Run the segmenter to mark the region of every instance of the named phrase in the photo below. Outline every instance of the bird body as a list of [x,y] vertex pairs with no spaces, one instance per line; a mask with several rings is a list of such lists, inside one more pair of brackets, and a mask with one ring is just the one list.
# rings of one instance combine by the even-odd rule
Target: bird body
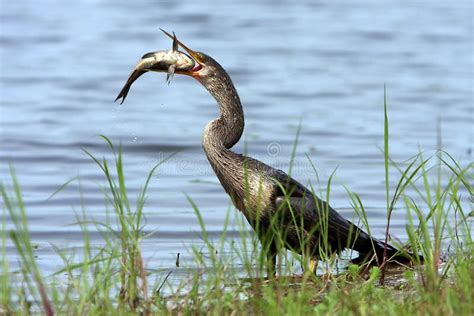
[[[192,70],[188,67],[174,66],[176,73],[189,75],[198,80],[216,100],[219,110],[219,117],[211,121],[204,130],[202,144],[208,160],[224,189],[230,197],[237,209],[241,211],[258,235],[267,254],[269,273],[275,273],[275,260],[277,252],[285,248],[315,260],[319,259],[325,253],[339,253],[346,248],[355,249],[359,254],[358,262],[374,257],[381,263],[384,252],[388,257],[394,257],[399,260],[406,259],[404,255],[399,255],[397,249],[370,236],[351,222],[345,219],[325,202],[320,199],[307,188],[282,171],[250,157],[233,152],[231,148],[240,140],[244,129],[244,114],[239,96],[230,77],[218,62],[208,55],[191,50],[172,36],[165,32],[169,36],[173,38],[175,47],[177,43],[189,53],[196,63]],[[129,87],[136,78],[126,82]]]
[[[264,163],[247,156],[236,153],[231,150],[241,137],[244,127],[244,116],[239,96],[228,74],[213,58],[206,56],[206,73],[195,77],[209,92],[216,100],[220,113],[219,117],[208,124],[203,132],[203,148],[212,167],[224,189],[231,198],[235,206],[240,210],[268,248],[271,256],[275,256],[282,246],[300,254],[304,254],[314,258],[318,257],[322,250],[338,253],[353,243],[360,244],[357,250],[364,256],[368,255],[372,247],[371,239],[367,234],[346,220],[304,186],[281,170],[273,168]],[[327,219],[329,223],[327,238],[321,238],[322,212],[327,212]],[[325,239],[327,249],[321,249]],[[283,245],[278,242],[283,238]]]

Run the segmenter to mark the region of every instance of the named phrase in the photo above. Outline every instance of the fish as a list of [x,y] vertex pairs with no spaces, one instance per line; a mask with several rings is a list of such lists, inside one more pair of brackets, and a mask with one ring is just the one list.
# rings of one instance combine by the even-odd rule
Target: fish
[[134,81],[135,81],[145,73],[150,71],[157,72],[167,72],[166,81],[169,85],[176,71],[188,71],[195,67],[195,63],[194,59],[185,53],[178,50],[178,41],[175,34],[173,32],[173,44],[171,50],[166,50],[150,52],[142,56],[142,57],[138,62],[129,76],[126,82],[114,102],[115,102],[121,99],[120,104],[124,102]]

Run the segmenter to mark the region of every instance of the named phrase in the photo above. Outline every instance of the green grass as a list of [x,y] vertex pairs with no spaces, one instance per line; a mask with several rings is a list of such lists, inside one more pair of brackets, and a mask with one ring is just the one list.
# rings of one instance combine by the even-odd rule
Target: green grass
[[[402,163],[392,161],[389,154],[388,113],[385,97],[384,108],[384,160],[387,206],[386,240],[404,250],[424,256],[424,265],[415,255],[416,267],[394,268],[384,261],[379,269],[352,265],[345,270],[337,271],[338,259],[327,251],[327,240],[321,240],[321,256],[324,260],[319,277],[300,270],[309,264],[304,258],[284,251],[277,256],[279,278],[267,280],[267,259],[264,253],[265,247],[248,229],[248,225],[241,217],[237,217],[236,227],[241,234],[237,240],[229,239],[230,215],[235,210],[229,207],[220,238],[216,240],[210,238],[198,206],[191,197],[186,196],[197,217],[201,230],[202,245],[190,248],[194,261],[191,267],[180,264],[184,276],[178,284],[170,282],[167,275],[160,274],[145,265],[140,246],[143,239],[144,218],[143,212],[151,179],[165,160],[159,162],[149,173],[137,198],[132,200],[128,195],[121,147],[116,148],[108,138],[103,137],[113,155],[112,161],[98,158],[89,152],[85,152],[103,173],[105,185],[102,189],[107,206],[104,212],[109,214],[107,222],[99,222],[89,219],[85,207],[77,211],[75,225],[79,225],[83,235],[82,253],[78,254],[55,247],[58,256],[64,267],[51,276],[43,274],[37,261],[28,228],[27,215],[18,181],[12,167],[10,185],[0,184],[3,206],[0,289],[0,314],[26,314],[40,312],[48,315],[59,314],[216,314],[305,314],[326,315],[365,314],[474,315],[473,291],[474,285],[474,272],[472,232],[472,192],[473,164],[462,166],[442,150],[432,157],[425,158],[422,152]],[[394,212],[403,212],[407,218],[406,229],[409,240],[403,245],[390,238],[390,220]],[[358,194],[346,188],[355,213],[354,221],[360,220],[360,225],[370,233],[370,227],[363,203]],[[6,259],[8,239],[14,244],[20,266],[20,275],[13,275]],[[309,186],[312,191],[330,201],[332,174],[322,189],[315,166],[309,161],[313,167],[317,184]],[[102,243],[98,246],[92,244],[89,235],[91,228],[101,233]],[[389,180],[390,169],[399,172],[398,181],[394,184]],[[274,237],[279,243],[285,238],[278,229]],[[327,231],[327,221],[322,220],[320,230]],[[291,161],[294,161],[297,143],[296,138]],[[303,248],[307,241],[302,237],[300,241]],[[7,230],[7,224],[14,229]],[[445,263],[440,265],[443,256]]]

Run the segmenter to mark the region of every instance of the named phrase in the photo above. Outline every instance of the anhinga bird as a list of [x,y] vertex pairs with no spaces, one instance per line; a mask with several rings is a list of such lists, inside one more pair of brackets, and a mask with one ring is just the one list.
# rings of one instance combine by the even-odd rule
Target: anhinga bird
[[[310,269],[314,270],[315,266],[322,253],[340,253],[345,247],[359,252],[359,257],[352,261],[359,262],[374,258],[380,263],[385,256],[407,262],[407,257],[399,253],[397,249],[372,237],[343,217],[326,203],[313,194],[313,192],[280,170],[271,167],[262,162],[247,156],[233,152],[231,149],[240,139],[244,129],[244,114],[238,93],[229,75],[217,61],[202,52],[193,51],[167,32],[163,32],[173,39],[173,50],[168,53],[185,62],[178,63],[162,56],[162,52],[146,54],[137,66],[117,98],[123,101],[133,81],[146,71],[169,71],[171,66],[174,73],[192,76],[205,87],[217,102],[220,114],[218,118],[208,123],[204,130],[202,144],[206,155],[221,184],[232,200],[237,209],[241,211],[258,235],[267,254],[269,271],[275,274],[276,256],[280,249],[286,248],[311,259]],[[179,44],[190,56],[177,50]],[[193,67],[189,63],[190,57],[193,61]]]

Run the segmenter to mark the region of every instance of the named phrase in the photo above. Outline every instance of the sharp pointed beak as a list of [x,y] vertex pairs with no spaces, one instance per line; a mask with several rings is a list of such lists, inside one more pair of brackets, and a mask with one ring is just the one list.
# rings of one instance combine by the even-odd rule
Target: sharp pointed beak
[[192,70],[188,72],[182,72],[180,73],[188,74],[192,75],[192,73],[200,69],[204,65],[201,59],[197,53],[188,47],[176,38],[175,33],[171,34],[168,32],[160,28],[161,31],[166,35],[173,40],[173,45],[174,47],[175,43],[185,50],[201,67]]

